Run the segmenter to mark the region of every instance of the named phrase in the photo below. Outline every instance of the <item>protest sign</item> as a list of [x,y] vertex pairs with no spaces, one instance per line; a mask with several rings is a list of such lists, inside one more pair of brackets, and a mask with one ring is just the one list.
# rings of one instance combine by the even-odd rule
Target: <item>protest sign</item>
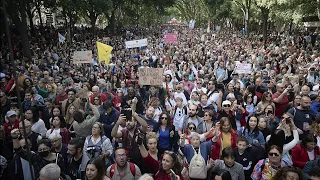
[[135,40],[131,41],[127,41],[125,42],[126,48],[133,48],[146,46],[148,45],[148,41],[146,37],[145,39]]
[[75,51],[74,54],[73,59],[73,63],[76,64],[91,63],[92,61],[92,51]]
[[178,41],[177,38],[177,34],[173,33],[169,33],[171,34],[165,34],[164,37],[164,43],[176,43]]
[[140,68],[139,71],[139,84],[142,85],[162,85],[163,79],[163,72],[164,72],[163,68]]
[[251,72],[252,64],[248,63],[242,63],[238,61],[236,62],[236,66],[234,70],[234,71],[239,74],[250,74]]

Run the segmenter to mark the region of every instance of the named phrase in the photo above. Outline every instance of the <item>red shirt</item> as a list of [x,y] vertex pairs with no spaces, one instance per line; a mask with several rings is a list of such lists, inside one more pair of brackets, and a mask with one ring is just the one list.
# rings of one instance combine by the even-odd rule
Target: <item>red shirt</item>
[[[277,117],[281,117],[284,112],[287,108],[289,101],[289,96],[286,95],[286,97],[285,95],[279,103],[275,103],[275,116]],[[272,95],[272,99],[278,98],[281,94],[282,93],[277,92]]]
[[[302,169],[303,169],[305,165],[306,165],[308,161],[310,161],[308,153],[306,148],[303,147],[299,144],[297,144],[292,150],[292,157],[293,165]],[[314,155],[315,159],[319,154],[320,156],[320,150],[318,146],[316,146],[314,150]]]
[[19,128],[19,125],[20,121],[18,120],[16,120],[14,124],[10,124],[12,123],[10,121],[4,124],[4,130],[5,136],[7,136],[12,132],[10,131],[16,128]]
[[[105,94],[100,93],[100,96],[99,94],[101,102],[103,103],[107,101],[107,98]],[[93,94],[91,95],[90,96],[90,101],[93,105],[94,103],[94,99],[95,95]]]
[[[163,171],[161,171],[159,170],[160,164],[160,162],[156,160],[148,153],[148,156],[145,158],[143,158],[144,163],[149,167],[150,167],[152,172],[150,173],[154,174],[154,180],[171,180],[170,172],[169,174],[168,174]],[[180,180],[183,180],[183,177],[181,175],[177,175],[180,177]]]

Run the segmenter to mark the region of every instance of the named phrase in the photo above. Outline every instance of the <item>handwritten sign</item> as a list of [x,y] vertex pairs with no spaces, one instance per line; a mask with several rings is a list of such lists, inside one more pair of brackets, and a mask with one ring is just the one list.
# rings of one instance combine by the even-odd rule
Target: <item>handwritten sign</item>
[[164,72],[163,68],[140,68],[139,71],[139,84],[142,85],[162,85],[163,79],[163,72]]
[[239,74],[250,74],[252,70],[251,71],[252,65],[253,64],[245,63],[236,62],[235,72]]
[[148,41],[146,37],[145,39],[135,40],[131,41],[127,41],[125,42],[126,48],[133,48],[146,46],[148,45]]
[[91,63],[92,61],[92,51],[75,51],[74,54],[73,59],[73,63],[76,64]]
[[173,33],[168,33],[170,34],[165,34],[164,37],[164,43],[176,43],[178,41],[177,38],[177,34]]

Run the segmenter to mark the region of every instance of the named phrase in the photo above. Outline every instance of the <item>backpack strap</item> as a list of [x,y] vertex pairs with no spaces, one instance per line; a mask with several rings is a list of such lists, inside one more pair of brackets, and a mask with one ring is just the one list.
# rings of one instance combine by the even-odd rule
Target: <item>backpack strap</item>
[[133,176],[135,177],[136,173],[135,164],[130,162],[129,161],[130,169],[130,170]]
[[112,180],[112,178],[114,174],[116,164],[112,164],[110,170],[110,177]]

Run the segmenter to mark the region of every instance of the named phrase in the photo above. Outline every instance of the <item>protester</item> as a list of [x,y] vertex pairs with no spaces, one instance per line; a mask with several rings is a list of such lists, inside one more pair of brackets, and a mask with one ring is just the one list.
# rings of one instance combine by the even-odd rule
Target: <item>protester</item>
[[[30,44],[31,58],[24,56],[28,54],[18,44],[24,44],[12,29],[13,59],[18,69],[11,64],[6,37],[2,40],[0,54],[0,153],[7,161],[8,166],[3,172],[4,178],[21,179],[31,179],[31,170],[25,154],[40,158],[38,165],[31,161],[37,179],[40,175],[40,167],[46,164],[39,154],[50,153],[45,158],[53,161],[53,154],[57,153],[60,167],[61,159],[66,160],[61,168],[72,180],[83,179],[106,178],[100,169],[107,168],[115,170],[112,180],[124,175],[138,175],[138,167],[142,173],[153,173],[154,179],[196,179],[196,172],[201,172],[193,165],[191,151],[185,152],[189,147],[194,147],[200,156],[214,164],[207,155],[221,164],[214,177],[208,174],[208,178],[226,179],[229,174],[224,170],[234,168],[223,165],[237,161],[250,170],[244,169],[247,179],[253,167],[265,167],[266,171],[261,174],[261,179],[272,179],[280,163],[302,168],[306,164],[308,174],[318,156],[311,151],[316,151],[315,141],[309,141],[305,146],[298,140],[313,135],[318,139],[320,133],[317,115],[320,109],[319,79],[320,61],[317,35],[286,33],[270,33],[263,42],[258,34],[251,33],[246,37],[232,27],[227,29],[204,31],[198,28],[190,29],[181,25],[166,25],[159,27],[125,27],[116,29],[117,35],[112,35],[96,28],[96,36],[89,32],[88,28],[75,26],[67,34],[64,42],[58,41],[57,34],[64,35],[64,29],[46,26],[34,29],[35,33],[28,34]],[[93,157],[106,156],[110,161],[102,168],[90,161],[84,141],[87,136],[92,142],[92,147],[103,147],[103,143],[107,141],[109,150],[106,154],[96,153]],[[91,63],[82,64],[72,57],[74,51],[92,51]],[[108,51],[109,62],[101,59],[96,41],[112,46],[112,51]],[[147,38],[147,46],[132,48],[126,48],[127,41],[133,40],[137,41]],[[120,175],[112,166],[112,149],[122,147],[119,157],[115,156],[115,166],[121,165]],[[168,43],[162,38],[165,33],[178,33],[177,43]],[[201,144],[211,144],[215,128],[221,128],[216,142],[205,152]],[[237,148],[235,157],[230,153],[221,161],[222,151],[228,147]],[[124,170],[121,166],[123,162],[133,162],[136,171],[131,171],[129,163]],[[38,148],[38,141],[47,136],[52,144],[44,143]],[[15,87],[20,90],[22,110],[19,109],[18,98]],[[264,162],[265,154],[263,147],[272,154]],[[259,177],[260,170],[255,169],[252,177]],[[19,132],[12,138],[10,132],[17,128]],[[150,79],[157,80],[145,85],[141,85]],[[13,146],[19,144],[21,148],[13,151]],[[296,172],[282,171],[284,176]],[[183,135],[185,139],[179,143],[179,135]],[[144,152],[141,144],[147,143]],[[272,172],[266,172],[270,164]],[[188,166],[182,157],[187,157]],[[238,134],[246,136],[238,139]],[[197,151],[197,143],[202,148]],[[183,142],[185,148],[179,149]],[[152,70],[162,67],[161,71]],[[17,73],[17,82],[13,75]],[[20,114],[26,116],[20,120]],[[25,131],[21,123],[25,122]],[[149,74],[142,74],[147,69]],[[270,150],[274,145],[278,147]],[[208,167],[202,163],[201,167]],[[237,177],[233,175],[229,179]]]

